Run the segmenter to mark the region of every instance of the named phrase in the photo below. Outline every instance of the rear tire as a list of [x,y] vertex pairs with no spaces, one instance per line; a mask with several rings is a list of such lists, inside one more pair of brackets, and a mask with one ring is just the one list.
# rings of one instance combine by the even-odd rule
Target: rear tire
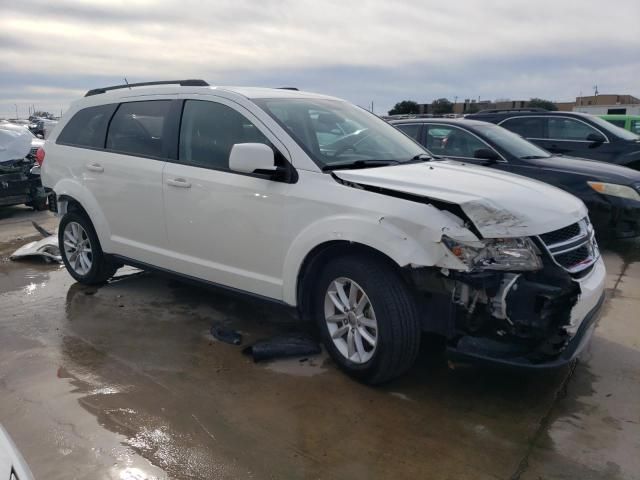
[[404,280],[392,266],[382,260],[370,255],[341,256],[327,263],[315,281],[313,300],[313,314],[320,330],[325,347],[342,370],[360,381],[370,384],[378,384],[394,379],[408,370],[414,363],[419,351],[421,336],[421,328],[415,300]]
[[118,268],[103,252],[93,225],[87,216],[75,211],[65,213],[60,223],[58,235],[61,255],[68,272],[78,282],[88,285],[102,284],[112,277]]

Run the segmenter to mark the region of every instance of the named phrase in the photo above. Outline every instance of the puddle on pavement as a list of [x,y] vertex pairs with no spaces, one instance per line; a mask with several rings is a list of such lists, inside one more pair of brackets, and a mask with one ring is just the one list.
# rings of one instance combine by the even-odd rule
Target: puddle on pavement
[[[568,370],[532,375],[506,371],[461,367],[451,370],[436,349],[426,344],[414,369],[395,383],[376,388],[365,387],[343,375],[326,355],[255,363],[240,350],[255,341],[302,328],[288,309],[231,296],[130,269],[122,270],[119,279],[97,289],[74,284],[66,272],[20,264],[13,276],[43,275],[44,286],[27,295],[19,290],[32,281],[0,294],[0,309],[12,307],[12,319],[0,325],[0,390],[11,405],[0,402],[0,409],[29,440],[43,427],[34,423],[54,424],[50,434],[43,434],[34,451],[27,445],[27,458],[35,458],[40,473],[48,473],[46,465],[55,464],[74,472],[73,465],[88,465],[107,478],[163,477],[159,469],[176,478],[221,478],[258,477],[292,478],[423,477],[425,472],[443,472],[450,478],[510,478],[540,418],[545,414]],[[240,347],[215,341],[208,332],[213,322],[243,332],[243,343]],[[35,315],[44,308],[48,315]]]

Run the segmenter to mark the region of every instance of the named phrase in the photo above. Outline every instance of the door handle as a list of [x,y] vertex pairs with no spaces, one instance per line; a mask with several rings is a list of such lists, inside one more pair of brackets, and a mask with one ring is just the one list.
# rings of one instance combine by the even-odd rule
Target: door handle
[[100,164],[96,163],[91,163],[93,164],[87,164],[86,167],[88,170],[96,172],[100,172],[100,173],[104,171],[104,169]]
[[191,188],[191,183],[186,180],[183,178],[177,178],[173,179],[170,179],[166,181],[167,185],[168,185],[181,188]]

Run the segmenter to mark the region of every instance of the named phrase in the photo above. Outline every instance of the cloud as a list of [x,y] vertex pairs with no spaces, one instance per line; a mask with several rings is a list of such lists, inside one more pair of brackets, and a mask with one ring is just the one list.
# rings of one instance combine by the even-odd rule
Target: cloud
[[[273,86],[290,85],[341,96],[366,106],[373,100],[381,112],[405,97],[427,102],[442,96],[463,98],[528,97],[537,96],[567,101],[598,83],[600,91],[639,94],[634,80],[640,75],[640,62],[636,59],[640,44],[636,23],[640,12],[638,0],[617,0],[614,6],[598,0],[531,1],[459,0],[455,2],[402,0],[316,1],[290,0],[203,0],[139,1],[24,0],[17,2],[0,1],[0,116],[14,111],[14,103],[24,104],[31,100],[61,106],[73,99],[77,92],[112,83],[149,80],[173,77],[204,78],[212,83]],[[610,28],[601,28],[605,14]]]

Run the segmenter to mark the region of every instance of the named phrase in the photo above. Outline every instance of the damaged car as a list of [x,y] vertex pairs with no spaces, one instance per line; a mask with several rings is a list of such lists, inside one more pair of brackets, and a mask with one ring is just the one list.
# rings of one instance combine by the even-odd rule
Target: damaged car
[[46,195],[41,183],[39,165],[36,158],[40,140],[35,138],[26,128],[8,123],[0,124],[0,206],[7,206],[25,204],[37,210],[46,210]]
[[74,103],[45,143],[42,175],[50,194],[50,206],[61,218],[58,232],[62,258],[71,277],[85,284],[102,284],[124,264],[162,272],[296,308],[301,318],[316,321],[328,352],[342,369],[361,381],[374,384],[391,380],[410,368],[417,357],[423,331],[443,336],[453,357],[532,368],[550,368],[565,364],[577,356],[592,334],[603,299],[605,271],[585,205],[579,199],[555,187],[507,173],[448,161],[434,161],[423,147],[371,113],[339,99],[290,89],[212,87],[200,79],[106,87],[89,91],[84,98]]

